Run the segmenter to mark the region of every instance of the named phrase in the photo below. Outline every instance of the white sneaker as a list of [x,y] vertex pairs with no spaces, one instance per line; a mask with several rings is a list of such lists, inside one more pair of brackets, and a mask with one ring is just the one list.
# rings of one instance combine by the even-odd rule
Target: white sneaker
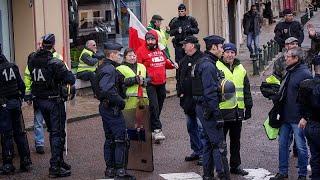
[[307,166],[307,170],[310,172],[311,172],[311,168],[310,164]]
[[158,129],[154,130],[154,139],[157,140],[164,140],[165,138],[165,137],[161,129]]

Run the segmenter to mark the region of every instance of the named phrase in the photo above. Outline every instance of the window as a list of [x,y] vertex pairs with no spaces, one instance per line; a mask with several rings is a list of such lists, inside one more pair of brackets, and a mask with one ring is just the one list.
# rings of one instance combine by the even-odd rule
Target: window
[[[114,41],[120,43],[125,47],[128,45],[128,37],[129,19],[129,15],[126,8],[120,2],[120,0],[69,0],[69,17],[73,17],[69,19],[70,44],[71,50],[71,57],[72,63],[76,65],[80,54],[85,45],[86,41],[91,40],[91,39],[96,41],[98,48],[102,49],[103,43],[109,41]],[[140,0],[123,0],[127,5],[140,20],[141,18],[141,4]]]

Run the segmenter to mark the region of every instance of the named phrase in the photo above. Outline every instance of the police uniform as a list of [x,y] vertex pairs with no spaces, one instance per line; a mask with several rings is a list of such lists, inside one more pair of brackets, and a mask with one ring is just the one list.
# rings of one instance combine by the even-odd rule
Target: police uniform
[[[203,160],[203,170],[204,174],[203,179],[214,179],[214,167],[216,167],[216,171],[220,179],[230,179],[227,157],[226,143],[224,139],[222,116],[219,107],[219,86],[218,84],[221,79],[221,75],[218,70],[216,66],[216,62],[218,58],[210,52],[206,51],[206,56],[199,59],[199,61],[196,65],[194,71],[195,81],[201,80],[196,84],[201,84],[201,88],[197,90],[193,88],[196,88],[200,86],[194,86],[195,82],[193,84],[192,89],[193,87],[192,93],[197,96],[196,113],[202,124],[204,131],[206,142],[204,145]],[[215,35],[204,38],[206,45],[223,44],[224,40],[222,37],[216,36]]]
[[[31,56],[28,62],[28,68],[31,74],[31,79],[32,83],[31,88],[31,92],[34,97],[33,103],[39,108],[44,118],[48,129],[51,149],[51,155],[49,173],[50,177],[62,177],[71,175],[71,166],[65,163],[63,157],[63,152],[65,141],[65,135],[66,137],[65,129],[66,115],[64,103],[65,97],[62,92],[63,86],[67,84],[74,85],[75,81],[74,75],[67,68],[61,60],[54,58],[52,53],[45,47],[39,50]],[[46,37],[43,40],[44,43],[49,43],[50,41],[46,42]],[[49,35],[48,39],[50,39]]]
[[[305,134],[308,141],[309,146],[311,154],[310,162],[312,174],[311,177],[312,180],[316,180],[320,179],[320,163],[319,165],[320,159],[320,116],[319,112],[320,108],[320,76],[319,72],[316,72],[314,79],[305,80],[301,82],[298,94],[298,102],[300,102],[303,108],[302,115],[307,121],[307,124],[305,130]],[[314,63],[315,67],[320,65],[320,56],[316,56]]]
[[[134,178],[126,173],[126,166],[128,151],[128,140],[126,132],[126,127],[124,117],[122,111],[125,107],[124,97],[120,96],[119,88],[121,85],[119,82],[119,72],[116,71],[116,67],[120,64],[107,58],[105,58],[102,63],[97,69],[96,73],[95,86],[95,92],[97,97],[100,101],[99,107],[99,111],[102,118],[103,126],[105,134],[104,154],[104,158],[106,163],[106,169],[105,174],[106,178],[121,177],[125,177]],[[107,50],[120,51],[123,47],[117,43],[104,43],[104,49]]]
[[31,163],[29,147],[27,137],[25,132],[23,119],[21,107],[21,99],[24,95],[25,91],[25,86],[21,78],[18,67],[14,64],[8,62],[4,55],[0,54],[0,130],[2,141],[2,153],[3,165],[4,165],[1,169],[1,174],[6,174],[13,173],[15,168],[12,163],[13,153],[13,136],[17,145],[18,151],[20,158],[20,169],[23,171],[28,171],[30,167]]
[[[173,45],[175,49],[175,61],[178,62],[182,59],[185,55],[184,49],[182,48],[182,44],[179,43],[184,40],[186,37],[191,35],[198,34],[199,32],[198,24],[195,18],[191,16],[180,16],[172,19],[169,24],[170,30],[170,36],[175,36],[172,40]],[[178,10],[186,10],[186,6],[184,4],[180,4],[178,8]],[[181,29],[181,31],[178,30]]]
[[[35,140],[35,144],[36,152],[40,154],[44,154],[44,137],[43,122],[44,120],[40,110],[37,106],[33,106],[34,110],[34,126]],[[31,78],[30,72],[28,66],[26,66],[24,74],[24,82],[26,87],[25,94],[25,101],[32,101],[31,86],[32,83]],[[63,61],[63,57],[53,49],[52,50],[53,57],[62,61]],[[32,52],[28,57],[29,60],[35,52]],[[53,45],[55,40],[52,42],[51,42]]]

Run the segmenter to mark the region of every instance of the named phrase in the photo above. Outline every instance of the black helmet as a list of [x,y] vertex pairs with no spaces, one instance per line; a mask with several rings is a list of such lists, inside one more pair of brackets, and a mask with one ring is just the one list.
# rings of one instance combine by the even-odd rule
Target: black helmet
[[222,101],[224,101],[232,99],[236,95],[235,86],[233,82],[229,80],[225,79],[223,79],[218,83],[220,84],[221,100]]
[[43,40],[42,43],[44,46],[49,45],[55,45],[55,35],[51,33],[44,35],[42,39]]

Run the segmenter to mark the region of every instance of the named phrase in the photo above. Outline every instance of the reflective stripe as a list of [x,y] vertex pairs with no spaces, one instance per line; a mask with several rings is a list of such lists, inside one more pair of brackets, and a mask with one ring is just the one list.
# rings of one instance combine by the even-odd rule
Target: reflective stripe
[[244,78],[246,74],[246,70],[244,68],[241,64],[235,67],[232,73],[221,61],[217,61],[216,65],[218,69],[224,72],[225,78],[231,81],[235,84],[236,90],[236,96],[237,101],[235,106],[232,104],[234,103],[229,100],[228,102],[221,102],[219,105],[220,109],[232,109],[236,107],[237,106],[242,109],[244,109],[244,97],[243,99],[244,93],[243,95]]
[[280,80],[279,80],[273,75],[269,76],[267,79],[266,77],[266,82],[270,84],[276,84],[280,85]]

